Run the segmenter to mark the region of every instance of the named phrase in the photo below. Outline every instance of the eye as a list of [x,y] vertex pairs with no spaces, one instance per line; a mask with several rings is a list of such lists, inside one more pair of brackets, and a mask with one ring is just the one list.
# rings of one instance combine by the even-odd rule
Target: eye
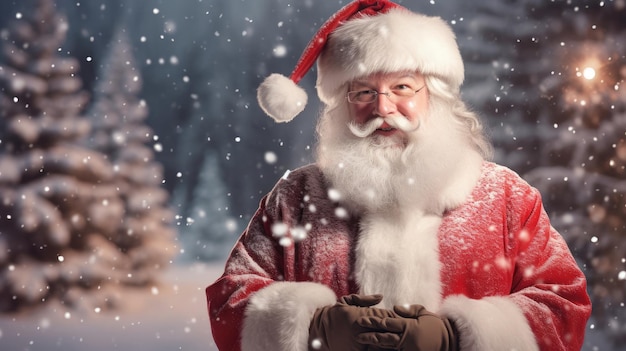
[[408,84],[397,84],[392,90],[400,91],[405,90],[412,90],[412,86],[411,86]]
[[365,103],[374,101],[378,93],[374,90],[370,89],[365,89],[363,90],[357,90],[349,92],[348,93],[347,98],[348,96],[348,101],[354,103],[359,102],[363,102]]
[[377,91],[369,89],[371,90],[361,90],[357,92],[357,96],[364,96],[362,97],[368,96],[375,95]]

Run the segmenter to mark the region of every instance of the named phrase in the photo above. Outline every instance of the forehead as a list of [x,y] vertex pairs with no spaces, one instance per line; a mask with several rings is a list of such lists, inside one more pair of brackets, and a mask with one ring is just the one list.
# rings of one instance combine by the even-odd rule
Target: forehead
[[361,85],[374,84],[387,83],[404,79],[417,81],[423,76],[418,72],[410,72],[406,71],[404,72],[381,72],[375,73],[355,79],[351,83],[351,85]]

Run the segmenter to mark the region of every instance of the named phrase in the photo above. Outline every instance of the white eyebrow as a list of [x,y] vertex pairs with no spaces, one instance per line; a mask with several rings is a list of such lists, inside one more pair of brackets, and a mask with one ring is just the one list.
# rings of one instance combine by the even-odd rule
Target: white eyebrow
[[[364,86],[368,86],[375,85],[364,79],[357,79],[350,82],[349,88],[356,84]],[[407,73],[397,77],[398,78],[393,78],[393,80],[396,80],[408,78],[411,79],[416,80],[419,78],[412,73],[408,72]]]

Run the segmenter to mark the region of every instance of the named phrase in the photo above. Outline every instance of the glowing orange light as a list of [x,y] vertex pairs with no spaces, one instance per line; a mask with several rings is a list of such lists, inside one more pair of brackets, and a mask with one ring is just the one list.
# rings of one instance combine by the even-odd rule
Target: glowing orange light
[[596,71],[594,68],[590,67],[585,67],[582,74],[585,79],[590,80],[594,79],[596,76]]

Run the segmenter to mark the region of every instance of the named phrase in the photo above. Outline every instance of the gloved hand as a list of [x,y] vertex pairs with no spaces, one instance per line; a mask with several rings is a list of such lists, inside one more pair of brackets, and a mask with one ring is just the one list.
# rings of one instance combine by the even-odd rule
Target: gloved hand
[[310,324],[308,344],[310,350],[335,351],[357,351],[368,350],[368,346],[358,343],[355,339],[359,332],[367,331],[357,324],[356,320],[362,317],[374,317],[378,318],[397,317],[399,316],[392,311],[385,309],[370,307],[382,302],[382,295],[361,295],[354,294],[341,297],[336,304],[323,307],[316,310]]
[[406,307],[400,306],[394,306],[394,312],[399,316],[391,317],[366,316],[358,319],[358,325],[368,330],[360,333],[357,337],[358,342],[375,348],[408,351],[458,351],[458,333],[450,319],[440,317],[428,311],[422,305],[411,305]]

